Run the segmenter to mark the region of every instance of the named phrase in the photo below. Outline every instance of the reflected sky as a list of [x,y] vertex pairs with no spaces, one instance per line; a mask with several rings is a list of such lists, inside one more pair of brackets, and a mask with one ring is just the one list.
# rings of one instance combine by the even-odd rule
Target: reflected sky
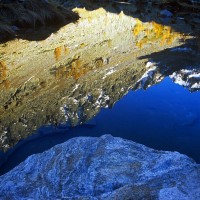
[[112,110],[104,109],[97,115],[96,119],[99,132],[108,133],[135,141],[146,145],[153,148],[165,150],[174,150],[188,155],[200,162],[200,156],[199,158],[200,149],[199,145],[200,137],[200,107],[199,102],[200,94],[199,92],[191,93],[179,85],[173,83],[170,78],[166,78],[159,84],[153,86],[147,90],[130,91],[126,96],[116,103]]
[[192,93],[183,87],[173,82],[170,78],[166,77],[163,81],[145,90],[141,89],[136,91],[131,91],[113,105],[112,109],[106,108],[102,108],[96,116],[82,125],[74,127],[64,126],[64,125],[57,127],[43,127],[38,130],[40,137],[25,143],[17,148],[0,170],[0,174],[4,173],[24,160],[28,156],[34,153],[42,152],[57,144],[61,143],[73,137],[84,136],[99,136],[105,134],[110,134],[134,141],[159,150],[177,151],[185,154],[193,158],[196,162],[200,163],[200,148],[199,144],[200,138],[200,106],[199,102],[200,96],[200,92],[196,92]]

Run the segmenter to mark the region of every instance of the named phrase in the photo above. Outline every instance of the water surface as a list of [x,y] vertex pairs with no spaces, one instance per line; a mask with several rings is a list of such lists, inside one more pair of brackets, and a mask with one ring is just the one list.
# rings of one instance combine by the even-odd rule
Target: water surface
[[64,124],[57,127],[48,126],[42,127],[38,130],[40,137],[25,143],[17,148],[7,161],[1,168],[1,174],[4,173],[18,164],[28,156],[34,153],[38,153],[48,149],[56,144],[61,143],[73,137],[82,136],[100,136],[104,134],[110,134],[140,143],[152,148],[160,150],[178,151],[189,156],[199,163],[200,163],[200,148],[199,144],[200,138],[200,106],[199,102],[200,96],[200,92],[194,92],[192,93],[187,89],[175,83],[168,77],[167,77],[158,84],[152,86],[145,90],[141,89],[135,91],[131,90],[122,98],[113,105],[112,108],[102,108],[98,114],[84,124],[73,127]]
[[105,134],[110,134],[134,141],[159,150],[179,151],[188,155],[200,163],[198,144],[199,140],[199,119],[200,115],[199,108],[200,72],[200,55],[198,46],[194,37],[184,35],[175,31],[169,26],[158,24],[154,22],[144,23],[137,19],[134,29],[130,29],[130,23],[128,23],[129,30],[120,32],[113,37],[107,36],[100,41],[95,40],[87,45],[81,41],[79,46],[74,38],[70,44],[64,43],[60,46],[38,53],[33,63],[32,55],[23,63],[16,63],[16,67],[10,71],[3,59],[0,63],[0,140],[0,150],[7,153],[0,153],[0,166],[1,174],[9,170],[21,162],[28,156],[32,154],[42,152],[73,137],[82,136],[99,136]]

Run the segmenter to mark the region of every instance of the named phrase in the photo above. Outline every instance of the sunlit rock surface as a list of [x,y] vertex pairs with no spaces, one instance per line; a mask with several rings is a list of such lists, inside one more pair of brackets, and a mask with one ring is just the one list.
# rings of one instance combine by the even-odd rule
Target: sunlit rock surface
[[171,152],[157,151],[136,143],[109,135],[105,135],[99,138],[91,137],[85,137],[73,138],[62,144],[58,145],[43,153],[31,156],[11,171],[0,177],[0,199],[94,199],[151,199],[196,200],[200,199],[200,166],[196,164],[193,160],[184,155],[182,155],[177,152]]

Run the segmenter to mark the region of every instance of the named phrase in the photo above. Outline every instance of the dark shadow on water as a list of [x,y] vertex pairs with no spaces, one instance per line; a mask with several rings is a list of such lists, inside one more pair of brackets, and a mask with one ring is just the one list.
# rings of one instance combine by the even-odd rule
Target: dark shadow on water
[[160,63],[158,70],[161,74],[162,72],[164,76],[167,76],[178,70],[185,69],[189,67],[195,68],[199,68],[200,60],[200,47],[197,42],[195,38],[191,39],[186,40],[184,44],[173,48],[168,48],[161,51],[152,53],[144,56],[139,57],[138,59],[147,59],[155,62],[156,63]]

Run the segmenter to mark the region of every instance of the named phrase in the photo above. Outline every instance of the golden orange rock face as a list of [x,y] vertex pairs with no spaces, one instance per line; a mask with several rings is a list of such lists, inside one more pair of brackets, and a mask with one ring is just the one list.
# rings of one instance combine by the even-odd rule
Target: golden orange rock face
[[4,89],[8,89],[10,87],[10,83],[8,79],[7,78],[7,72],[8,70],[4,62],[2,61],[0,61],[0,85],[2,85],[6,88]]
[[[161,46],[166,45],[171,45],[173,41],[182,37],[183,37],[183,35],[174,31],[173,30],[171,27],[159,24],[155,22],[148,23],[144,23],[138,19],[136,19],[136,24],[133,30],[132,30],[135,37],[138,37],[138,42],[137,40],[136,46],[141,49],[144,45],[149,44],[150,44],[156,41],[157,42],[159,41]],[[143,36],[141,40],[139,37],[140,34],[143,34]]]
[[55,77],[59,79],[62,78],[69,78],[71,77],[76,80],[82,76],[83,75],[87,73],[88,69],[83,67],[82,64],[81,60],[77,59],[78,60],[73,61],[70,65],[69,67],[65,66],[59,67],[57,70],[56,68]]
[[7,75],[7,68],[4,62],[2,61],[0,61],[0,80],[3,81],[6,79]]
[[56,47],[54,50],[54,56],[56,61],[59,61],[62,55],[66,55],[69,54],[70,50],[66,45],[64,45],[62,46]]
[[69,70],[67,71],[66,75],[67,79],[68,77],[72,77],[76,80],[82,76],[87,73],[88,69],[84,68],[82,65],[81,59],[80,61],[79,59],[73,62],[72,63]]
[[56,61],[58,61],[61,55],[62,51],[62,47],[57,47],[56,49],[55,47],[54,54]]
[[[55,72],[55,76],[57,79],[64,78],[74,78],[72,79],[77,80],[84,75],[88,73],[88,72],[93,70],[93,66],[92,65],[84,64],[85,63],[81,60],[79,59],[75,59],[69,66],[64,66],[57,68]],[[103,62],[102,58],[98,58],[100,59],[96,59],[94,63],[95,68],[98,68],[103,67]]]

